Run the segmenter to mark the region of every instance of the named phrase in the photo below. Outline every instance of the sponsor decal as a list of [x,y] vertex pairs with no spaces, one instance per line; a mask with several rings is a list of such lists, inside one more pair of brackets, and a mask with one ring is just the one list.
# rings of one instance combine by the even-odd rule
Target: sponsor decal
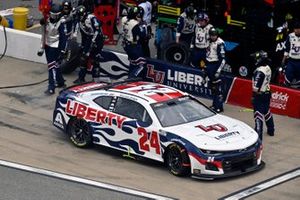
[[157,70],[155,70],[153,65],[149,64],[147,66],[147,72],[146,77],[152,80],[153,82],[163,84],[165,75],[165,72]]
[[215,137],[215,139],[220,140],[230,137],[237,136],[235,135],[240,135],[239,131],[232,131],[234,132],[229,132]]
[[239,69],[239,73],[242,77],[246,77],[248,75],[248,71],[247,67],[243,66],[242,65]]
[[123,123],[126,119],[126,117],[124,117],[117,115],[113,113],[107,112],[103,110],[98,110],[96,109],[83,104],[72,100],[68,100],[67,103],[65,112],[70,115],[85,119],[85,120],[99,123],[104,124],[108,124],[109,126],[113,126],[112,125],[113,120],[116,120],[117,126],[119,128],[121,128]]
[[175,81],[180,83],[184,83],[192,85],[201,86],[203,85],[204,80],[202,76],[195,74],[189,73],[178,71],[173,71],[169,69],[167,72],[167,80],[170,81]]
[[57,113],[54,120],[53,124],[58,127],[63,129],[64,127],[63,123],[63,119],[61,113]]
[[167,72],[167,80],[165,84],[169,86],[177,88],[181,90],[186,91],[193,94],[198,94],[207,95],[211,96],[212,94],[211,89],[208,88],[208,80],[204,79],[201,75],[190,73],[180,71],[172,70],[169,69]]
[[194,126],[197,128],[199,128],[206,132],[213,131],[224,132],[228,130],[226,127],[220,124],[215,124],[207,126],[200,125]]
[[282,110],[286,110],[287,105],[289,97],[289,95],[287,93],[275,91],[277,92],[273,93],[272,94],[272,99],[271,97],[270,107],[272,108],[276,108]]

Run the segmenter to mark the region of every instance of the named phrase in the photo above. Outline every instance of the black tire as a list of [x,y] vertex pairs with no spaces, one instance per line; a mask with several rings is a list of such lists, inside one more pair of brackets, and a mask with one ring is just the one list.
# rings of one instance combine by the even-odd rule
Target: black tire
[[174,43],[170,43],[164,47],[161,51],[161,55],[162,60],[172,63],[181,64],[188,64],[189,58],[189,49],[186,44],[173,42]]
[[73,72],[79,65],[80,61],[80,48],[77,42],[73,40],[72,40],[68,42],[67,51],[67,58],[63,59],[61,63],[60,64],[60,68],[63,74],[69,74]]
[[86,148],[91,146],[92,144],[92,135],[89,124],[83,119],[81,119],[73,118],[72,120],[71,118],[68,124],[67,133],[72,143],[76,146],[82,148]]
[[176,176],[186,176],[190,174],[190,160],[187,153],[186,149],[185,149],[179,145],[174,143],[174,144],[169,145],[167,153],[166,158],[167,165],[170,172],[172,174]]

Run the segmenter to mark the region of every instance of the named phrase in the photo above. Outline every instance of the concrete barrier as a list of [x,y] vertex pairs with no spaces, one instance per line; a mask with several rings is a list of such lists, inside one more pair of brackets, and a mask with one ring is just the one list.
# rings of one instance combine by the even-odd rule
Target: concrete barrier
[[[8,56],[20,59],[36,62],[42,63],[46,63],[46,59],[44,54],[42,57],[37,56],[37,51],[38,51],[40,47],[41,36],[42,35],[29,32],[17,30],[16,29],[6,28],[7,38],[7,49],[6,56]],[[5,41],[4,30],[2,26],[0,26],[0,53],[2,54],[4,49],[5,43]]]

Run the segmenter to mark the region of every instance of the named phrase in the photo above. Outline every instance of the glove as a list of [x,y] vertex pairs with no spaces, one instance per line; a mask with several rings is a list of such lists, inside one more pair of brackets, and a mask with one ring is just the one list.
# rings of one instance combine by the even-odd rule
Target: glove
[[38,50],[37,54],[38,56],[42,56],[44,53],[44,49],[42,48]]
[[62,49],[58,57],[58,60],[62,60],[66,58],[66,52],[63,50]]
[[96,42],[92,42],[91,47],[93,48],[97,48],[97,43]]
[[204,70],[200,70],[203,72],[203,75],[202,78],[203,76],[202,83],[204,86],[206,84],[206,80],[207,74],[206,70],[202,69]]
[[46,23],[46,22],[45,18],[41,18],[39,22],[41,26],[45,25]]
[[220,72],[217,71],[215,74],[215,79],[218,79],[220,76]]

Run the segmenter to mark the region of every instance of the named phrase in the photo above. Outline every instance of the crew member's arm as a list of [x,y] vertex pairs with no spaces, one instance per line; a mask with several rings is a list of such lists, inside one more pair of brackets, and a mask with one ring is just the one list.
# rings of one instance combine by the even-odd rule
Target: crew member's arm
[[183,17],[179,17],[177,21],[176,36],[176,43],[179,43],[179,39],[182,31],[184,27],[184,18]]
[[254,75],[252,89],[254,95],[257,94],[261,93],[260,92],[261,86],[262,86],[265,75],[261,72],[260,71],[256,71]]
[[221,60],[220,65],[216,72],[215,77],[215,78],[219,78],[219,77],[224,66],[226,62],[225,59],[225,46],[224,42],[222,42],[218,45],[217,49],[218,59],[220,62]]
[[291,45],[290,40],[290,36],[288,36],[285,43],[284,55],[282,61],[282,66],[284,66],[288,57]]

